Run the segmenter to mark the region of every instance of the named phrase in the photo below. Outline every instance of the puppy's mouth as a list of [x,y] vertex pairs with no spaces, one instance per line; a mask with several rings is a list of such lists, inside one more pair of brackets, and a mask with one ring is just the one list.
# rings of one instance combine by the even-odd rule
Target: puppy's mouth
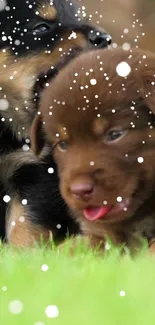
[[123,211],[125,212],[127,209],[130,203],[130,201],[129,199],[125,199],[115,205],[105,205],[98,207],[89,207],[83,210],[84,217],[88,220],[90,221],[94,221],[105,218],[108,219],[108,217],[113,218],[117,217],[118,214]]
[[77,48],[73,48],[70,52],[66,54],[58,61],[56,65],[53,66],[53,64],[47,71],[40,74],[37,78],[33,88],[33,93],[34,99],[37,105],[40,97],[40,95],[43,90],[48,84],[50,82],[51,82],[61,69],[64,67],[81,52],[84,51],[81,47],[75,47]]

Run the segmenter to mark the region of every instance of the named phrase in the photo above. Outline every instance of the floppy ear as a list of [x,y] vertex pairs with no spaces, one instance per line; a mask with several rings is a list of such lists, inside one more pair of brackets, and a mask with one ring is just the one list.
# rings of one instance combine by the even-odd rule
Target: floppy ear
[[146,70],[143,72],[142,77],[140,81],[141,85],[140,89],[143,97],[145,101],[145,102],[155,116],[155,59],[154,61],[154,68]]
[[39,155],[41,152],[43,148],[45,143],[43,130],[42,125],[42,123],[41,116],[37,114],[37,115],[34,120],[32,124],[30,135],[31,143],[31,148],[35,155]]

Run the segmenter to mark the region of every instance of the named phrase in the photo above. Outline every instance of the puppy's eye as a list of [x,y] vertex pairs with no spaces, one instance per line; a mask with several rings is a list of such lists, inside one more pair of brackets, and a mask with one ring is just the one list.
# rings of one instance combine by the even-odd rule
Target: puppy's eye
[[56,146],[58,149],[59,150],[64,152],[65,151],[68,149],[68,143],[65,141],[61,141],[57,143]]
[[44,33],[50,30],[50,26],[48,24],[44,23],[41,23],[36,26],[35,27],[33,30],[33,31],[35,34],[39,34]]
[[112,130],[108,131],[104,138],[104,142],[108,143],[112,143],[112,142],[114,143],[118,141],[124,136],[127,134],[127,130]]

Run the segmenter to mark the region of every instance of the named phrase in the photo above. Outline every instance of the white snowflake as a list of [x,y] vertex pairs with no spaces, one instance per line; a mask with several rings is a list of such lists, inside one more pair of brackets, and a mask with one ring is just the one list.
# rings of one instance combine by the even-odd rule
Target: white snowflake
[[123,44],[122,47],[124,51],[126,51],[130,50],[131,46],[130,44],[126,42],[126,43]]
[[26,138],[25,141],[28,145],[30,143],[30,139],[28,138]]
[[16,46],[20,45],[20,40],[15,40],[14,42]]
[[117,48],[118,47],[117,43],[113,43],[112,46],[113,48]]
[[57,229],[61,229],[62,225],[61,227],[61,224],[57,224],[56,227]]
[[10,11],[10,7],[8,6],[6,6],[5,9],[6,11]]
[[97,84],[97,80],[95,79],[91,79],[90,82],[91,85],[96,85]]
[[23,199],[22,201],[22,205],[27,205],[27,199]]
[[11,199],[9,195],[5,195],[3,198],[3,200],[5,203],[9,203]]
[[117,197],[117,202],[122,202],[122,197],[120,196]]
[[51,167],[48,168],[48,173],[51,174],[55,173],[54,172],[54,169]]
[[19,300],[14,300],[10,302],[8,307],[9,311],[13,314],[20,314],[23,310],[23,303]]
[[22,148],[24,152],[25,151],[27,151],[31,148],[26,144],[24,144]]
[[8,103],[7,99],[0,99],[0,110],[2,111],[6,111],[9,107],[9,101]]
[[48,271],[49,268],[47,264],[43,264],[41,267],[41,270],[45,272]]
[[123,32],[126,34],[130,31],[129,30],[128,28],[125,28]]
[[127,62],[121,62],[117,65],[116,70],[117,74],[122,77],[124,77],[128,76],[131,71],[131,68]]
[[78,38],[77,37],[77,36],[76,32],[73,31],[68,38],[69,40],[73,38],[74,39]]
[[144,162],[144,158],[142,157],[138,157],[137,159],[138,163],[143,163]]
[[122,296],[122,297],[126,295],[125,291],[123,290],[120,291],[120,296]]
[[3,286],[2,289],[2,291],[6,292],[7,291],[7,287],[5,286]]
[[50,305],[46,307],[45,312],[47,316],[47,317],[52,318],[54,318],[58,316],[59,315],[59,311],[57,307],[58,306],[52,305]]
[[6,41],[7,39],[7,37],[6,36],[2,36],[2,41]]
[[25,222],[25,218],[26,217],[22,216],[20,218],[19,216],[19,220],[21,223]]

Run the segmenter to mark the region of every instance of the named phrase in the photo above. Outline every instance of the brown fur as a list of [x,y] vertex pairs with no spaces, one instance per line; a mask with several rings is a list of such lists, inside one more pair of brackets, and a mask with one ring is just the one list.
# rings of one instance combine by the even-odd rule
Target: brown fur
[[[155,237],[155,133],[154,125],[155,121],[155,94],[154,90],[155,74],[155,54],[133,49],[131,52],[126,52],[121,49],[98,51],[82,55],[64,69],[50,86],[43,94],[40,107],[42,122],[42,128],[45,132],[47,141],[53,146],[52,152],[58,165],[61,191],[63,197],[69,206],[74,216],[81,226],[84,235],[96,238],[101,241],[108,235],[115,244],[123,244],[136,249],[139,245],[139,237],[147,238],[148,242]],[[104,217],[93,221],[87,220],[84,216],[84,209],[91,207],[100,207],[107,204],[110,210]],[[116,66],[123,61],[127,62],[132,69],[127,77],[120,77],[116,72]],[[110,134],[109,130],[127,130],[120,139],[115,142],[108,142]],[[94,190],[86,195],[76,193],[74,189],[85,184]],[[37,153],[37,135],[34,131],[32,141],[34,149]],[[117,197],[122,197],[123,208],[121,209],[117,201]],[[96,79],[96,85],[90,85],[90,79]],[[138,163],[138,157],[144,157],[143,163]],[[66,147],[60,147],[62,141],[66,141]],[[119,212],[115,213],[111,209],[119,207]],[[60,131],[60,127],[66,134],[64,138]],[[35,131],[38,120],[34,124]]]

